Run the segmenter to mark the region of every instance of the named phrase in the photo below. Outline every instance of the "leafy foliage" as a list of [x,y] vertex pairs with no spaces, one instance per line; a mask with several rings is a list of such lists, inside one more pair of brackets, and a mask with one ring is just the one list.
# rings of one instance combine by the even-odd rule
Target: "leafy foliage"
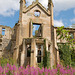
[[[74,63],[75,65],[75,61],[74,61],[75,57],[75,53],[72,51],[75,51],[75,46],[74,48],[75,44],[74,39],[71,39],[72,36],[69,34],[69,31],[64,29],[64,26],[60,27],[58,27],[57,32],[57,36],[59,36],[59,39],[65,40],[64,39],[67,41],[64,43],[58,44],[60,55],[61,61],[62,59],[66,67],[68,64],[69,66],[73,65],[73,63]],[[72,60],[73,62],[72,64]]]
[[45,69],[45,67],[49,68],[50,66],[50,52],[47,52],[46,47],[46,38],[44,41],[44,54],[43,61],[40,61],[42,62],[38,65],[40,68],[44,67]]
[[0,58],[0,64],[2,67],[6,65],[8,63],[12,65],[15,63],[15,59],[14,61],[11,57],[9,58],[2,58],[4,57]]
[[43,58],[43,63],[44,67],[47,67],[47,56],[46,45],[46,38],[44,41],[44,54],[45,54]]
[[59,44],[58,46],[61,53],[60,52],[61,57],[60,55],[61,61],[62,59],[66,67],[68,64],[70,67],[71,63],[71,55],[70,46],[69,45],[65,43],[66,44]]

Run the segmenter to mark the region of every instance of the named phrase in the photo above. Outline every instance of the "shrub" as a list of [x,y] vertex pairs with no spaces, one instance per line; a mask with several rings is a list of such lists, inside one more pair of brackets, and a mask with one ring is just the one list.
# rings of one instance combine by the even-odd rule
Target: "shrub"
[[6,66],[7,62],[8,63],[12,65],[14,64],[15,60],[14,60],[11,58],[6,59],[8,58],[2,58],[4,57],[0,58],[0,64],[2,67]]

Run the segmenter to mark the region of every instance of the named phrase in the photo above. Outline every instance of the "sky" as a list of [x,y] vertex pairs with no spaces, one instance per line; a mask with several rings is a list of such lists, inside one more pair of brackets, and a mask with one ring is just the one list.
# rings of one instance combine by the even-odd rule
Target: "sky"
[[[72,24],[75,24],[75,0],[53,0],[54,8],[53,7],[54,17],[54,26],[58,27],[63,26],[67,27],[71,27]],[[17,0],[0,0],[0,25],[9,26],[12,28],[14,27],[15,23],[17,23],[19,19],[19,6],[20,8],[19,4],[20,6],[19,2],[21,1]],[[48,0],[39,0],[40,3],[46,8],[47,8],[48,2]],[[31,3],[32,4],[33,1],[36,1],[34,0],[26,0],[26,4],[28,7]]]

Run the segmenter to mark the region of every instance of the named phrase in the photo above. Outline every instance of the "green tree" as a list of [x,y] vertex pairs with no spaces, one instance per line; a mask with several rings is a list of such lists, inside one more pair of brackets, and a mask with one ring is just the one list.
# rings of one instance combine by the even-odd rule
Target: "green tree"
[[59,39],[65,40],[64,39],[66,40],[66,43],[58,44],[58,47],[61,54],[60,55],[61,60],[65,61],[64,62],[64,65],[67,66],[67,65],[71,66],[72,64],[72,60],[74,57],[73,52],[71,51],[75,50],[74,48],[75,42],[74,44],[74,39],[70,39],[73,37],[69,34],[69,30],[64,29],[64,26],[60,27],[58,27],[57,32],[57,36],[59,36]]

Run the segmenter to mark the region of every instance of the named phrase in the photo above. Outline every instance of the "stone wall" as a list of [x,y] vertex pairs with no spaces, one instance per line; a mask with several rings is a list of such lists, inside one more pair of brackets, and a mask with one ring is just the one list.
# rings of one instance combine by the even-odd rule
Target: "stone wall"
[[[9,27],[7,26],[0,25],[0,58],[1,56],[5,56],[7,51],[7,52],[11,50],[11,34],[12,34],[12,29]],[[5,29],[3,30],[3,29]],[[4,31],[4,32],[3,31]]]

